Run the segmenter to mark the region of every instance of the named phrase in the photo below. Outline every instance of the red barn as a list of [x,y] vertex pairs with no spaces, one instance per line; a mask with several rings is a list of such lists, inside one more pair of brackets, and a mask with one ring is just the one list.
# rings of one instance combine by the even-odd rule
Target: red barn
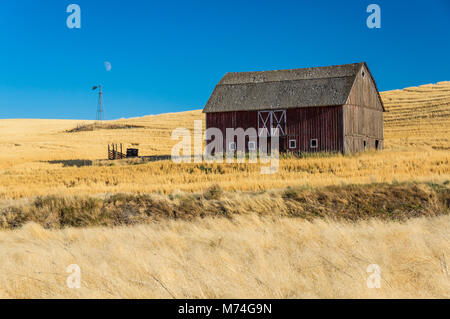
[[[272,128],[278,128],[280,151],[311,152],[340,152],[344,153],[383,148],[383,117],[384,107],[373,77],[365,62],[352,64],[333,66],[274,71],[227,73],[216,86],[203,111],[206,115],[206,128],[214,127],[220,129],[225,137],[226,128],[254,128],[259,132],[266,128],[270,135]],[[224,145],[225,150],[233,149],[236,145]]]

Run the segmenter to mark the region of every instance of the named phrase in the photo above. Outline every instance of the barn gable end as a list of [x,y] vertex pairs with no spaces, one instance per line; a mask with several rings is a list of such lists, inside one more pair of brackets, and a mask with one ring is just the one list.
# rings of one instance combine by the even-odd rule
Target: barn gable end
[[376,109],[380,111],[385,111],[383,103],[378,91],[376,83],[370,71],[365,63],[361,63],[360,69],[356,73],[353,85],[348,96],[347,101],[343,104],[353,105],[357,105],[368,108]]
[[382,149],[384,145],[383,130],[383,118],[384,106],[380,96],[374,79],[370,71],[364,62],[356,75],[354,83],[347,100],[343,107],[343,123],[344,153],[352,153],[362,151],[369,149]]

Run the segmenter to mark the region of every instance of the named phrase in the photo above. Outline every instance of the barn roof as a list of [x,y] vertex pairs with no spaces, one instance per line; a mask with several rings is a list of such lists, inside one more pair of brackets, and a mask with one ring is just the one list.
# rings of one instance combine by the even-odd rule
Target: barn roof
[[342,105],[346,102],[358,72],[365,62],[351,64],[332,66],[272,71],[248,72],[241,72],[227,73],[218,84],[214,90],[203,111],[204,113],[235,111],[288,108]]

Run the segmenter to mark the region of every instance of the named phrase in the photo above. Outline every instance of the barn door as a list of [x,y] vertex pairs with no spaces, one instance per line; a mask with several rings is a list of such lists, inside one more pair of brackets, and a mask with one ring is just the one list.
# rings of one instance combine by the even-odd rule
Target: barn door
[[258,111],[258,133],[260,137],[264,131],[268,134],[266,135],[269,136],[274,135],[277,131],[279,136],[286,136],[286,110],[277,110],[273,111]]
[[277,111],[272,111],[272,135],[276,133],[277,131],[279,136],[285,136],[286,134],[286,111],[284,110],[275,110]]
[[258,111],[258,135],[261,136],[263,135],[270,136],[270,132],[269,128],[271,128],[272,122],[272,116],[271,111]]

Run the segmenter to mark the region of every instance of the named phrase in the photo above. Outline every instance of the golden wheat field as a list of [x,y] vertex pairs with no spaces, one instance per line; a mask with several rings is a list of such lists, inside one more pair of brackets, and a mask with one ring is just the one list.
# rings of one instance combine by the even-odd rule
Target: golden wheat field
[[[15,232],[0,232],[0,249],[2,256],[0,263],[0,298],[50,298],[249,298],[399,298],[450,298],[448,259],[450,253],[448,228],[450,216],[412,219],[405,223],[386,223],[375,221],[355,223],[337,223],[320,220],[309,222],[298,219],[264,219],[251,215],[230,220],[203,219],[196,222],[174,221],[160,224],[138,225],[131,228],[115,228],[67,229],[51,232],[35,224],[29,224]],[[78,264],[81,270],[81,289],[69,289],[66,284],[68,274],[65,269],[72,264]],[[367,266],[377,263],[381,270],[380,288],[367,289]]]
[[127,124],[139,127],[128,129],[103,129],[70,133],[65,132],[90,122],[86,121],[52,120],[0,120],[0,199],[12,199],[48,194],[100,194],[120,192],[146,192],[201,191],[216,183],[228,190],[259,190],[298,185],[322,186],[339,184],[384,182],[418,180],[443,181],[450,178],[450,81],[381,93],[387,110],[385,114],[385,151],[364,153],[351,156],[338,156],[314,158],[281,160],[279,171],[276,175],[260,175],[260,165],[246,164],[235,165],[215,164],[175,164],[169,160],[136,165],[129,165],[115,162],[113,166],[103,166],[108,164],[101,160],[107,158],[107,143],[123,143],[125,147],[138,147],[141,155],[170,155],[172,146],[178,142],[171,140],[171,131],[178,127],[193,129],[193,120],[205,119],[200,110],[131,119],[111,121],[110,124]]
[[[178,127],[193,128],[193,120],[205,120],[200,110],[104,122],[101,127],[85,131],[78,129],[94,122],[70,120],[0,120],[0,209],[4,209],[1,221],[8,220],[11,229],[0,231],[0,297],[7,298],[103,298],[343,298],[401,297],[450,298],[449,256],[450,252],[450,219],[448,214],[428,214],[420,202],[406,205],[403,212],[391,211],[404,215],[421,210],[420,217],[398,221],[391,217],[384,219],[339,220],[313,211],[322,218],[297,218],[284,213],[287,205],[278,194],[288,187],[305,188],[312,192],[329,187],[345,187],[349,185],[396,185],[404,183],[424,192],[407,193],[419,195],[432,207],[438,199],[424,185],[438,185],[444,195],[440,202],[447,206],[450,175],[450,81],[380,93],[385,105],[385,150],[343,156],[326,154],[302,158],[281,158],[278,174],[260,175],[260,164],[176,164],[169,160],[146,162],[124,160],[111,162],[106,160],[108,143],[123,143],[125,147],[138,147],[141,156],[170,155],[172,146],[171,131]],[[199,194],[215,186],[226,192],[222,200],[207,202],[216,209],[233,209],[234,216],[209,215],[203,218],[177,218],[176,213],[174,218],[148,221],[142,224],[118,223],[119,227],[45,227],[51,224],[49,208],[33,202],[37,196],[53,195],[71,202],[91,197],[106,201],[112,194],[125,193],[134,196],[149,194],[154,198],[164,198],[164,210],[175,195],[177,214],[184,209],[194,211],[206,204]],[[38,217],[18,228],[12,215],[31,204],[39,206]],[[72,264],[80,265],[82,280],[80,289],[68,289],[66,267]],[[368,289],[366,281],[370,274],[366,271],[369,264],[378,264],[381,270],[381,289]],[[339,206],[339,199],[317,195],[315,201],[330,210]],[[391,194],[386,191],[377,201],[394,202],[401,196],[395,189]],[[121,205],[126,213],[133,208],[122,200]],[[88,206],[76,206],[78,210],[97,205],[86,201]],[[16,210],[7,210],[11,206],[17,206]]]

